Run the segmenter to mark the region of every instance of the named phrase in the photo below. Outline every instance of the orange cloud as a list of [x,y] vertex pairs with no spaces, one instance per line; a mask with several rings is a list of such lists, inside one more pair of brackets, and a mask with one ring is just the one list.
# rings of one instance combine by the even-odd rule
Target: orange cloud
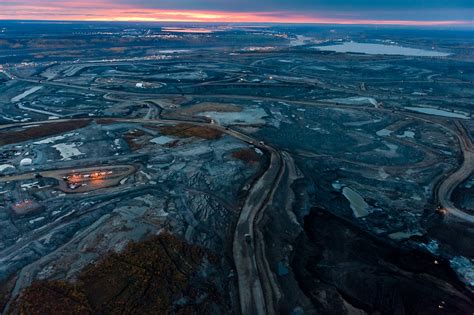
[[43,0],[30,1],[8,0],[1,0],[3,5],[0,15],[0,19],[35,20],[60,20],[83,21],[127,21],[150,22],[241,22],[298,23],[333,24],[354,24],[387,25],[428,26],[459,25],[472,25],[472,21],[444,20],[423,21],[419,20],[388,20],[344,18],[331,18],[306,14],[297,14],[290,12],[242,12],[175,10],[166,10],[143,8],[101,0],[55,1],[51,2]]

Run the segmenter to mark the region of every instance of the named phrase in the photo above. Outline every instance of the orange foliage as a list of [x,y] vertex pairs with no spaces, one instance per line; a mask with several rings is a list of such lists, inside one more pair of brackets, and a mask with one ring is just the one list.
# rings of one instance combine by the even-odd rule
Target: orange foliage
[[236,158],[248,163],[257,163],[260,159],[259,155],[256,153],[254,149],[246,148],[243,149],[235,151],[232,153],[232,157]]
[[172,126],[165,126],[159,127],[160,132],[166,135],[170,135],[184,138],[191,137],[196,137],[208,140],[213,140],[218,139],[222,136],[222,132],[219,130],[204,126],[197,126],[189,124],[183,124],[179,124]]
[[40,281],[33,284],[22,292],[20,299],[16,302],[16,307],[19,314],[37,315],[52,314],[58,315],[77,314],[90,314],[91,310],[84,294],[74,285],[61,281]]
[[82,128],[86,126],[90,123],[90,120],[78,120],[73,123],[67,122],[49,123],[38,126],[16,131],[0,131],[0,145],[3,145],[17,143],[33,139],[51,136],[64,133],[73,130]]
[[[58,281],[38,282],[23,291],[14,308],[22,314],[116,314],[120,313],[131,314],[167,314],[171,313],[184,314],[209,313],[216,307],[223,307],[222,298],[213,284],[207,279],[200,277],[198,272],[205,259],[211,263],[216,263],[217,257],[211,255],[201,248],[187,243],[168,233],[164,233],[143,242],[129,244],[122,253],[112,253],[99,262],[85,268],[81,273],[76,284],[71,284]],[[175,303],[183,297],[186,303]]]

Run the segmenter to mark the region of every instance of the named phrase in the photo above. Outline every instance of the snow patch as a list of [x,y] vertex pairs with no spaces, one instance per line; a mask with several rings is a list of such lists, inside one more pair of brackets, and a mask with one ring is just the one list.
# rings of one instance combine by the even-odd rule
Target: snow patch
[[254,125],[265,124],[264,118],[269,117],[263,108],[247,108],[240,112],[204,112],[199,114],[208,118],[212,119],[221,125],[245,124]]
[[24,98],[36,92],[41,89],[42,89],[42,86],[35,86],[16,96],[11,99],[11,102],[14,103],[21,101]]
[[170,143],[176,140],[172,138],[167,136],[160,136],[155,138],[154,138],[149,141],[155,144],[162,145],[164,145]]
[[69,144],[65,143],[62,143],[54,145],[52,147],[59,151],[60,154],[63,160],[69,160],[73,157],[82,155],[85,153],[83,153],[78,149],[77,148],[75,143]]
[[15,167],[13,165],[7,164],[1,164],[0,167],[0,172],[2,172],[8,169],[13,169],[14,171]]

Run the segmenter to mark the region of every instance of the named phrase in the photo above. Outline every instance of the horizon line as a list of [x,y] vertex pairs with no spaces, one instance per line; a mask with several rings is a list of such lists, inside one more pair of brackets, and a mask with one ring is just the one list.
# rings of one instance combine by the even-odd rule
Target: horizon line
[[251,21],[253,20],[244,21],[234,20],[224,21],[210,20],[170,19],[148,18],[131,18],[117,17],[115,18],[95,18],[73,19],[64,19],[22,18],[13,18],[8,19],[0,18],[0,22],[4,21],[7,22],[61,22],[72,23],[76,22],[81,23],[95,22],[100,23],[184,23],[211,24],[273,24],[282,25],[286,24],[291,25],[323,25],[346,26],[387,26],[410,27],[426,27],[430,28],[437,27],[474,28],[474,21],[458,20],[432,20],[428,21],[418,20],[383,20],[361,19],[335,19],[329,18],[302,20],[282,20],[284,21],[271,20],[265,21],[259,20]]

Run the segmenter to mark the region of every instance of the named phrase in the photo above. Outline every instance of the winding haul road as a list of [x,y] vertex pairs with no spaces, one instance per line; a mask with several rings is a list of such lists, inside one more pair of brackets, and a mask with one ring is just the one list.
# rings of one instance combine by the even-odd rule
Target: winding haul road
[[233,249],[233,255],[238,277],[238,282],[241,310],[242,314],[262,314],[273,313],[273,307],[268,307],[268,304],[273,300],[267,296],[272,296],[271,292],[265,292],[265,287],[269,282],[267,281],[261,282],[262,274],[266,279],[271,273],[267,265],[261,258],[265,256],[262,246],[257,246],[257,232],[256,220],[261,211],[264,211],[276,191],[283,169],[283,162],[280,153],[274,149],[265,145],[260,145],[270,153],[270,163],[268,168],[265,172],[252,187],[243,206],[234,234]]
[[455,122],[457,130],[456,134],[463,154],[463,163],[459,169],[448,176],[437,188],[436,196],[439,204],[445,210],[448,217],[453,216],[467,222],[474,223],[474,215],[465,212],[457,208],[451,200],[452,193],[457,186],[469,178],[474,169],[474,148],[469,135],[460,121]]
[[[214,124],[171,119],[150,119],[146,117],[141,119],[109,118],[118,122],[131,123],[162,124],[173,125],[179,123],[184,123],[199,126],[204,126],[215,129],[270,153],[270,161],[269,166],[265,172],[252,187],[248,194],[238,220],[234,235],[233,246],[233,255],[237,273],[241,311],[244,314],[268,314],[265,296],[272,297],[272,292],[264,292],[260,274],[271,275],[271,271],[266,263],[258,266],[256,257],[257,251],[255,244],[255,223],[257,214],[265,208],[274,195],[282,174],[282,158],[279,152],[273,148],[260,142],[256,139],[237,131]],[[83,118],[64,119],[11,124],[0,126],[0,129],[32,125],[36,125],[84,120]],[[260,251],[259,255],[265,262],[265,253]],[[3,179],[7,181],[15,180],[16,176]],[[250,235],[250,242],[246,241],[246,234]],[[28,175],[18,175],[18,180]],[[261,251],[265,250],[260,246]]]
[[[274,302],[279,298],[278,285],[274,283],[273,274],[266,261],[263,235],[259,229],[258,218],[262,217],[264,212],[272,202],[278,188],[282,182],[286,172],[295,173],[291,157],[247,135],[231,129],[212,124],[181,120],[159,118],[159,114],[151,106],[148,113],[144,119],[111,118],[117,121],[135,123],[148,123],[170,124],[183,123],[213,128],[257,147],[270,154],[270,164],[263,174],[254,184],[249,191],[241,211],[236,227],[233,240],[233,256],[237,273],[241,313],[259,315],[276,313]],[[463,162],[460,168],[451,174],[442,181],[434,193],[439,203],[450,215],[474,224],[474,215],[466,213],[456,207],[451,200],[452,191],[470,176],[474,168],[474,149],[471,141],[461,122],[456,121],[457,132],[451,130],[458,138],[463,154]],[[96,87],[91,87],[47,81],[41,81],[15,77],[8,73],[11,78],[31,83],[90,90],[110,94],[146,97],[150,98],[157,97],[175,96],[178,94],[152,94],[148,95],[119,91],[113,91]],[[247,99],[258,99],[270,101],[282,101],[289,102],[299,105],[324,106],[329,107],[350,108],[354,106],[311,101],[298,101],[265,97],[259,97],[235,95],[205,95],[211,97]],[[59,119],[52,121],[22,123],[5,125],[0,128],[37,124],[79,120],[82,119]],[[381,112],[392,112],[387,109],[364,107],[363,109]],[[414,118],[434,122],[423,115],[409,114]]]

